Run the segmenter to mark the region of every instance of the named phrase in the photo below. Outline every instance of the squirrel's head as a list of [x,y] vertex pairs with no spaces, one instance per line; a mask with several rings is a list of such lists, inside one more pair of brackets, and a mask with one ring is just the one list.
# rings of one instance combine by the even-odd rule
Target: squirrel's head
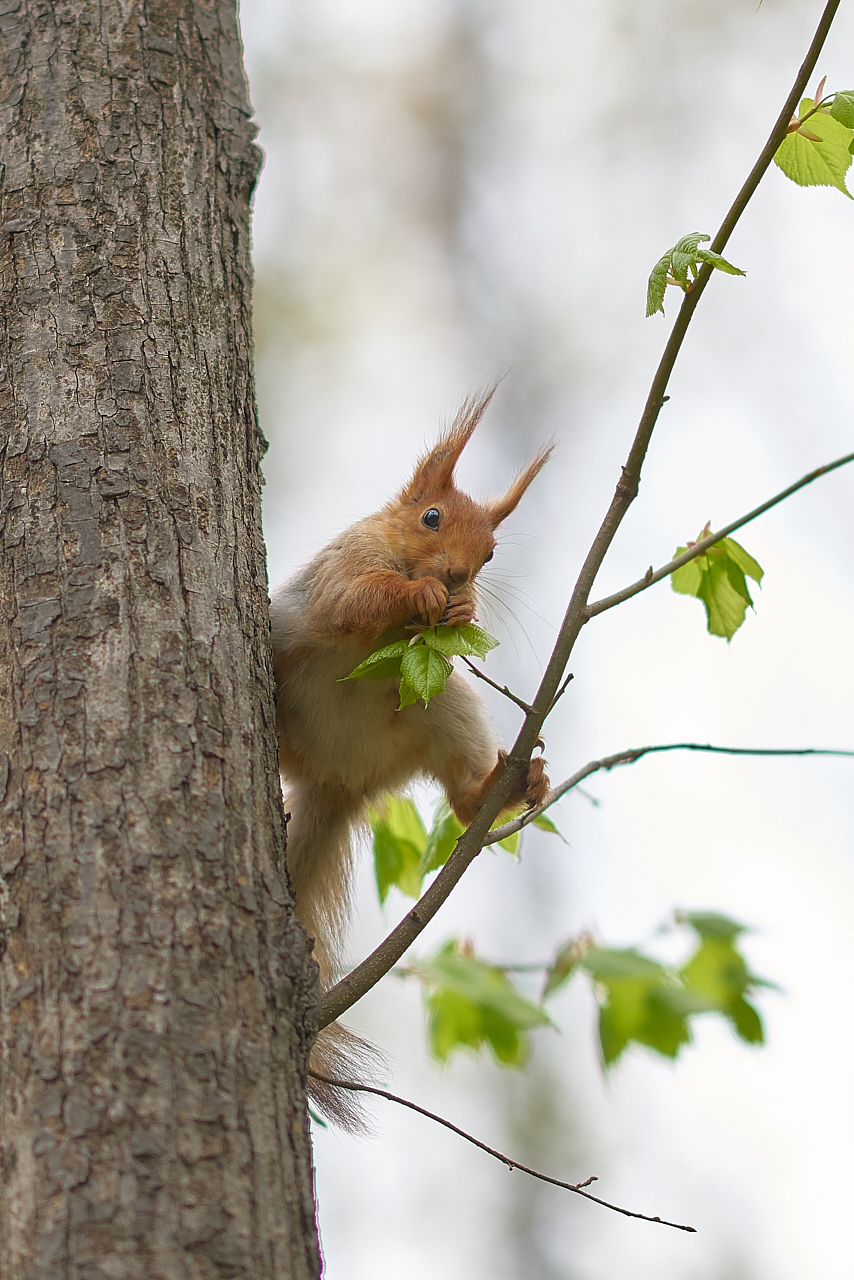
[[417,464],[411,479],[386,510],[395,517],[395,549],[411,578],[435,576],[453,593],[473,581],[485,563],[492,558],[495,545],[495,530],[515,508],[531,483],[550,457],[551,446],[542,448],[501,497],[479,503],[456,487],[454,471],[463,449],[479,423],[494,393],[494,388],[464,402],[451,425],[435,445]]

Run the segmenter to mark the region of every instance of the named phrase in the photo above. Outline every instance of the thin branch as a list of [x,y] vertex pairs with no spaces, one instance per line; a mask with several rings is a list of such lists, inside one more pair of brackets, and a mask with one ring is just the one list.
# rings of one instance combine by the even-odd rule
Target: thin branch
[[[712,271],[704,264],[690,293],[685,295],[653,381],[625,466],[607,513],[587,555],[574,587],[558,638],[533,703],[501,772],[472,822],[428,890],[378,948],[322,996],[318,1027],[325,1027],[352,1006],[393,967],[433,917],[484,846],[492,824],[526,775],[532,754],[563,677],[576,640],[588,618],[587,607],[594,580],[617,531],[638,490],[643,463],[657,418],[665,399],[669,378],[694,312]],[[804,63],[765,146],[711,244],[712,251],[721,252],[786,133],[791,117],[811,75],[841,0],[828,0]]]
[[747,748],[716,746],[708,744],[690,743],[671,743],[654,745],[626,750],[588,763],[566,780],[551,790],[541,805],[527,811],[488,833],[485,844],[490,845],[498,842],[521,830],[532,822],[567,793],[589,776],[603,770],[608,771],[619,766],[634,763],[645,755],[675,751],[688,751],[741,756],[790,756],[794,757],[815,756],[854,757],[854,750],[840,749],[793,748]]
[[569,683],[574,679],[574,673],[569,672],[557,691],[553,699],[549,709],[549,713],[553,710],[557,703],[563,695],[568,687]]
[[837,469],[854,461],[854,453],[849,453],[841,458],[816,469],[747,514],[732,522],[719,531],[699,541],[657,571],[647,571],[643,578],[620,591],[587,607],[587,618],[592,618],[632,597],[672,574],[678,568],[704,553],[711,547],[815,480]]
[[382,1089],[354,1082],[334,1079],[310,1070],[309,1075],[326,1084],[351,1091],[368,1093],[394,1102],[430,1119],[448,1129],[491,1156],[512,1170],[516,1169],[542,1181],[577,1194],[606,1208],[627,1217],[660,1224],[689,1233],[696,1233],[696,1228],[636,1212],[617,1206],[583,1189],[599,1179],[592,1176],[579,1183],[573,1184],[553,1178],[526,1166],[490,1147],[446,1119],[406,1099]]
[[467,656],[463,655],[463,660],[476,677],[484,681],[494,689],[510,700],[527,713],[532,711],[531,705],[518,697],[506,686],[501,686],[494,681],[481,670],[471,662]]

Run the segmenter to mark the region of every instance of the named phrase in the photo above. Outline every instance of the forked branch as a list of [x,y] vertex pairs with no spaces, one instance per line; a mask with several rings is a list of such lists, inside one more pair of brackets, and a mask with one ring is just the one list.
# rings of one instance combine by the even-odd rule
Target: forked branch
[[815,748],[762,748],[730,747],[687,742],[683,743],[660,744],[630,749],[589,762],[566,780],[551,790],[541,805],[526,811],[515,818],[489,832],[484,844],[492,845],[522,830],[570,791],[578,787],[581,782],[595,773],[634,763],[646,755],[676,751],[683,751],[758,757],[789,757],[826,756],[854,758],[854,750]]
[[[328,1025],[356,1002],[394,966],[442,904],[484,846],[491,826],[514,788],[523,777],[557,693],[578,635],[589,618],[588,600],[595,579],[617,531],[638,491],[643,464],[655,425],[665,399],[668,382],[692,318],[712,271],[703,265],[690,293],[686,293],[651,385],[647,400],[610,507],[590,548],[574,588],[551,658],[506,764],[469,828],[461,837],[449,859],[423,897],[377,949],[322,997],[320,1027]],[[807,86],[841,0],[828,0],[804,61],[765,146],[712,241],[712,250],[721,253],[786,134],[791,117]]]
[[747,514],[732,522],[717,532],[699,541],[661,568],[653,572],[649,572],[641,579],[611,596],[602,599],[586,607],[587,617],[591,618],[629,599],[670,575],[684,564],[703,554],[714,545],[786,499],[802,488],[834,470],[854,461],[854,453],[850,453],[811,472]]

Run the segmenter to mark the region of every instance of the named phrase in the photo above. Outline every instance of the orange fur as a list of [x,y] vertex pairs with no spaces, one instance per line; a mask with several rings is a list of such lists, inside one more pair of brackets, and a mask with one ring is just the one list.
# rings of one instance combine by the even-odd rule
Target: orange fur
[[[481,505],[455,487],[454,468],[491,399],[491,392],[467,401],[435,446],[418,462],[410,480],[386,506],[338,536],[272,598],[272,617],[280,759],[292,818],[288,834],[288,865],[295,892],[297,914],[313,938],[323,987],[334,981],[348,910],[351,863],[350,830],[364,819],[366,804],[422,775],[438,780],[461,821],[469,824],[505,762],[481,698],[457,672],[451,673],[445,693],[397,712],[397,681],[343,680],[379,643],[409,635],[406,625],[462,625],[476,617],[476,578],[495,545],[495,530],[514,508],[550,454],[543,449],[501,497]],[[549,786],[541,760],[534,760],[506,809],[541,800]],[[312,1065],[323,1074],[332,1059],[340,1071],[340,1039],[326,1048],[323,1032],[313,1052]],[[345,1125],[358,1123],[333,1090],[317,1100]],[[421,519],[435,509],[435,529]]]

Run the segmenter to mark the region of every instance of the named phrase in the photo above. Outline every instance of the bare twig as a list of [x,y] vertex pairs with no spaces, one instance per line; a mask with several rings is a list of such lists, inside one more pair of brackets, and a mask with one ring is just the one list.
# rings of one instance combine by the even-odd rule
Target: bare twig
[[463,655],[463,660],[476,677],[484,681],[494,689],[510,700],[527,713],[530,713],[532,709],[529,704],[517,696],[506,686],[501,686],[494,681],[481,670],[471,662],[467,656]]
[[750,748],[726,747],[695,743],[674,743],[654,745],[626,750],[588,763],[566,780],[551,790],[541,805],[527,811],[488,833],[485,844],[492,845],[523,829],[587,777],[600,771],[608,771],[621,765],[632,764],[645,755],[675,751],[688,751],[741,756],[791,756],[795,757],[820,756],[854,757],[854,750],[803,748]]
[[513,1170],[519,1170],[537,1179],[579,1195],[604,1207],[628,1217],[656,1223],[689,1233],[696,1233],[696,1229],[690,1226],[667,1221],[657,1216],[650,1216],[617,1206],[583,1189],[599,1179],[592,1176],[579,1183],[573,1184],[553,1178],[526,1166],[490,1147],[446,1119],[406,1099],[382,1089],[354,1082],[334,1079],[310,1070],[309,1075],[325,1084],[351,1091],[368,1093],[392,1101],[428,1118],[448,1129]]
[[565,692],[569,684],[574,678],[574,673],[570,672],[568,674],[555,694],[549,709],[549,714],[553,709]]
[[643,578],[611,596],[601,599],[587,607],[587,617],[591,618],[623,602],[672,574],[678,568],[706,552],[711,547],[815,480],[853,461],[854,453],[850,453],[811,472],[747,514],[732,522],[719,531],[699,541],[657,571],[647,571]]
[[[694,312],[713,270],[704,264],[690,293],[685,295],[653,380],[629,454],[607,513],[587,555],[574,588],[553,652],[534,700],[501,773],[472,822],[428,890],[378,948],[323,996],[318,1026],[322,1029],[354,1004],[394,966],[443,903],[484,846],[490,827],[528,770],[531,756],[562,680],[576,640],[586,621],[589,595],[601,564],[625,515],[638,491],[642,467],[657,418],[665,399],[668,382]],[[811,75],[841,0],[828,0],[808,53],[767,142],[710,246],[720,254],[786,134],[790,120]]]

